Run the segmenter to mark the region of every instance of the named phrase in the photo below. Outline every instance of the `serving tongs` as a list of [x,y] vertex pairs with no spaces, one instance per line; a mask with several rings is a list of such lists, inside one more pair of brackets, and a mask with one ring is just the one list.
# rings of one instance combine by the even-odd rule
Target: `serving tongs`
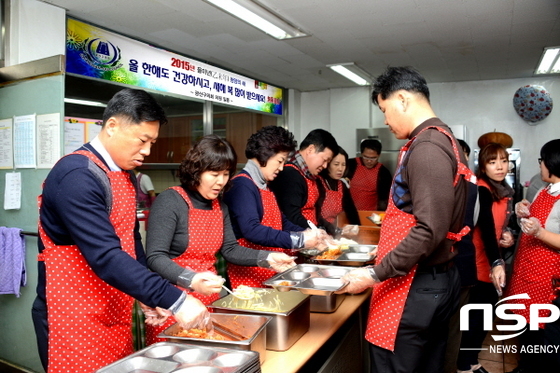
[[224,336],[236,341],[246,340],[249,338],[232,329],[221,324],[214,320],[212,320],[212,323],[215,331]]

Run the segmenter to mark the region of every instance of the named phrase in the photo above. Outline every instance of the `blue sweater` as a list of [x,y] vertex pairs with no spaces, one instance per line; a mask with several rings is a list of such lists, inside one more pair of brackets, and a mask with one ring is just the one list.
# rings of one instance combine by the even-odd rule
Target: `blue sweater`
[[[122,250],[119,237],[117,236],[109,218],[106,195],[102,184],[89,168],[96,167],[87,157],[80,155],[70,155],[60,160],[53,168],[47,177],[43,191],[43,203],[40,215],[40,219],[46,233],[58,245],[76,245],[94,272],[105,282],[149,306],[168,308],[178,300],[182,292],[161,277],[146,268],[146,258],[142,245],[137,222],[135,232],[136,260]],[[39,275],[37,291],[37,301],[45,302],[45,262],[39,262]],[[90,150],[101,159],[100,155],[87,143],[82,149]],[[39,252],[45,248],[39,239]]]
[[[289,232],[292,231],[302,231],[302,228],[292,223],[282,214],[282,230],[278,230],[262,225],[261,223],[264,213],[261,195],[258,188],[252,180],[245,177],[236,177],[232,182],[232,186],[224,195],[224,201],[228,206],[233,228],[236,238],[244,238],[251,242],[264,246],[288,249],[292,249],[292,243]],[[241,171],[242,174],[248,174],[244,171]]]

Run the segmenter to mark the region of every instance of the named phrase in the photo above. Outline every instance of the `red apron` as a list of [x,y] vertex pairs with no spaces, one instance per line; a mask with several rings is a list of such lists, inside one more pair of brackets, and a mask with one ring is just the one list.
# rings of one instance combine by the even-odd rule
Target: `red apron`
[[[98,277],[87,263],[76,245],[57,246],[47,235],[39,221],[39,232],[45,248],[38,256],[38,260],[44,261],[46,272],[46,294],[48,313],[49,338],[48,345],[48,372],[62,373],[91,372],[133,353],[132,334],[132,314],[133,298],[109,285]],[[112,192],[112,205],[110,220],[121,241],[122,250],[136,259],[135,249],[134,232],[136,217],[136,191],[127,171],[111,171],[92,152],[80,150],[73,153],[86,156],[98,165],[108,176]],[[42,203],[42,196],[39,196],[39,210]]]
[[[473,234],[473,243],[475,247],[475,254],[478,280],[487,283],[491,283],[490,275],[491,269],[485,250],[484,242],[482,239],[481,232],[479,227],[475,227]],[[498,243],[501,238],[502,233],[507,223],[506,219],[508,215],[508,208],[511,197],[505,197],[498,201],[493,201],[492,206],[492,212],[495,228],[495,236]],[[483,186],[490,189],[489,185],[484,180],[480,179],[477,182],[479,186]]]
[[144,175],[140,172],[137,176],[137,202],[141,203],[142,202],[144,203],[144,207],[149,209],[151,207],[152,203],[152,199],[150,195],[146,193],[143,192],[141,186],[141,180]]
[[[227,263],[228,274],[232,289],[236,289],[239,285],[244,285],[252,287],[263,287],[262,283],[277,273],[273,270],[266,268],[243,266]],[[262,200],[263,210],[262,225],[278,230],[282,230],[282,216],[275,197],[272,191],[267,188],[263,190],[259,188],[260,195]],[[250,242],[244,238],[238,239],[239,245],[251,248],[257,250],[264,250],[280,252],[291,254],[291,250],[287,250],[276,247],[266,247]],[[251,177],[246,174],[240,174],[235,177],[246,177],[252,181]]]
[[[507,296],[525,293],[529,295],[531,299],[512,299],[507,303],[517,303],[526,305],[524,310],[512,310],[512,312],[524,316],[529,323],[529,308],[531,304],[549,304],[555,297],[553,293],[552,278],[560,274],[560,253],[553,249],[537,238],[526,234],[522,234],[517,254],[513,263],[513,270]],[[530,207],[530,216],[535,217],[544,225],[555,203],[560,200],[560,196],[553,196],[548,193],[547,189],[543,189],[534,200]],[[539,316],[546,317],[550,315],[550,311],[543,310],[539,312]],[[539,324],[539,328],[544,328],[544,324]]]
[[361,158],[356,158],[357,165],[355,173],[350,182],[350,192],[356,206],[357,210],[364,210],[368,211],[377,210],[378,198],[377,187],[379,171],[382,165],[381,163],[377,163],[373,168],[369,169],[363,165]]
[[321,216],[330,223],[333,224],[336,218],[343,208],[342,206],[343,190],[342,182],[339,180],[337,180],[337,190],[331,190],[327,182],[323,177],[319,177],[326,191],[325,198],[321,207]]
[[[217,273],[215,266],[216,260],[216,253],[222,248],[224,231],[223,220],[223,215],[218,198],[212,200],[212,210],[195,209],[188,195],[182,187],[176,186],[170,188],[180,194],[189,207],[188,232],[188,246],[182,254],[171,260],[184,268],[188,267],[196,272],[208,272]],[[174,318],[170,318],[162,325],[157,327],[146,325],[146,341],[148,345],[158,342],[166,341],[166,339],[156,337],[167,328],[176,322]],[[219,298],[219,294],[214,294],[207,296],[194,292],[190,293],[207,306]],[[178,287],[183,290],[187,290],[180,287]]]
[[[416,263],[407,275],[388,279],[376,285],[371,299],[366,336],[366,341],[394,352],[396,336],[408,294],[418,265]],[[378,263],[402,241],[416,224],[416,220],[413,214],[406,213],[398,209],[392,199],[393,189],[392,187],[388,208],[385,216],[378,246]],[[467,179],[472,177],[472,173],[466,166],[461,163],[458,151],[451,135],[439,127],[432,126],[424,128],[420,133],[431,128],[436,129],[450,138],[454,151],[458,167],[453,186],[457,184],[461,174]],[[397,176],[405,154],[416,137],[413,137],[401,150],[399,156],[399,162],[395,176]],[[464,228],[460,233],[448,233],[447,238],[458,242],[469,230]]]
[[303,216],[315,224],[319,224],[318,223],[316,215],[315,205],[318,199],[319,195],[318,188],[314,180],[312,180],[305,176],[302,170],[298,167],[293,164],[286,164],[285,167],[291,167],[297,170],[301,174],[305,181],[307,185],[307,190],[308,194],[306,204],[302,207],[301,211]]

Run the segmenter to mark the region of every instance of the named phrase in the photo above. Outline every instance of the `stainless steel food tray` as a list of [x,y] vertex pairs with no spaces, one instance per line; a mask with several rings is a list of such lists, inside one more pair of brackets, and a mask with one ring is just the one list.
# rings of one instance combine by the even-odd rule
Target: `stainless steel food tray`
[[316,256],[312,257],[311,259],[316,261],[320,264],[336,264],[344,266],[362,266],[372,264],[375,262],[376,255],[370,255],[369,253],[373,251],[377,248],[377,245],[362,245],[359,244],[355,245],[348,245],[348,249],[345,249],[341,255],[335,259],[321,259]]
[[[302,336],[309,330],[310,322],[310,296],[301,293],[297,291],[281,292],[268,288],[253,288],[260,295],[253,302],[237,300],[231,294],[213,302],[210,307],[220,312],[233,313],[244,313],[262,315],[267,315],[272,317],[266,328],[266,349],[276,351],[284,351],[288,349]],[[258,304],[262,304],[266,308],[251,307]],[[272,304],[275,307],[268,307]]]
[[270,316],[226,313],[211,313],[210,315],[213,320],[249,338],[242,340],[215,340],[175,336],[182,329],[178,323],[172,325],[159,334],[157,338],[164,338],[171,342],[186,343],[209,347],[220,347],[238,350],[251,350],[259,353],[261,364],[266,359],[266,329],[267,325],[272,319]]
[[136,352],[98,370],[97,373],[131,373],[142,372],[165,373],[186,373],[190,372],[207,373],[260,372],[259,353],[252,351],[241,351],[233,349],[197,346],[183,343],[159,342]]
[[[315,264],[300,264],[292,268],[276,275],[264,282],[264,285],[275,288],[290,289],[295,289],[305,294],[312,295],[318,295],[329,296],[341,289],[348,284],[341,279],[350,269],[336,266]],[[284,285],[285,282],[289,283],[289,286]]]

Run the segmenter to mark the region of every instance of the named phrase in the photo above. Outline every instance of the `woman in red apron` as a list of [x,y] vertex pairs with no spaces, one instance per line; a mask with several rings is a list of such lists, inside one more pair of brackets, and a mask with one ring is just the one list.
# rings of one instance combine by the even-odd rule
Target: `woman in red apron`
[[343,210],[350,225],[359,225],[359,215],[349,191],[345,178],[347,171],[346,165],[348,161],[348,155],[344,149],[339,146],[339,154],[332,159],[327,168],[320,173],[318,179],[319,192],[320,196],[317,204],[320,206],[320,219],[319,224],[324,227],[329,234],[335,235],[337,224],[336,218]]
[[[188,291],[194,291],[193,295],[207,305],[218,299],[224,279],[219,275],[216,266],[216,256],[219,252],[227,261],[244,266],[259,266],[286,269],[295,264],[287,254],[253,250],[238,244],[233,233],[227,208],[219,198],[235,170],[237,163],[237,158],[233,149],[227,141],[210,134],[201,139],[186,155],[182,162],[179,170],[181,186],[170,188],[159,195],[151,209],[147,237],[147,261],[150,268],[177,286]],[[156,337],[174,322],[169,319],[166,324],[158,327],[147,326],[147,345],[163,340]]]
[[[290,154],[295,150],[296,144],[292,134],[284,128],[276,126],[267,126],[253,134],[248,140],[245,154],[248,160],[244,168],[232,181],[232,186],[224,195],[224,201],[228,206],[232,222],[233,229],[240,245],[258,250],[265,250],[285,253],[292,256],[297,249],[315,247],[318,241],[316,235],[309,229],[305,230],[287,220],[278,207],[275,195],[268,187],[268,182],[273,181],[282,170]],[[242,266],[228,263],[227,267],[228,275],[232,288],[242,285],[254,287],[263,287],[262,283],[276,273],[272,269]]]
[[[513,262],[513,271],[507,293],[508,297],[525,293],[529,294],[530,299],[510,299],[509,303],[523,304],[525,309],[511,310],[515,313],[524,316],[529,324],[529,309],[531,304],[548,304],[556,297],[552,280],[560,278],[560,139],[549,141],[542,147],[539,161],[542,180],[547,183],[546,187],[539,192],[531,204],[526,199],[518,203],[515,210],[523,232],[517,252]],[[548,360],[548,356],[537,354],[522,354],[516,372],[531,372],[558,371],[550,370],[553,362]],[[544,335],[547,324],[540,324],[538,331],[527,330],[518,337],[521,345],[544,345]],[[550,315],[550,311],[542,311],[538,316],[545,317]]]
[[[505,284],[505,264],[501,256],[501,247],[510,247],[514,244],[513,235],[506,229],[512,210],[511,200],[515,191],[506,183],[505,178],[508,172],[509,158],[506,148],[500,144],[490,143],[481,150],[478,158],[479,166],[477,175],[478,183],[480,212],[473,234],[478,281],[470,291],[468,303],[496,304]],[[461,343],[457,363],[457,369],[461,372],[469,372],[483,373],[487,371],[478,363],[478,355],[488,331],[484,330],[482,314],[477,312],[469,312],[469,329],[462,333]]]

